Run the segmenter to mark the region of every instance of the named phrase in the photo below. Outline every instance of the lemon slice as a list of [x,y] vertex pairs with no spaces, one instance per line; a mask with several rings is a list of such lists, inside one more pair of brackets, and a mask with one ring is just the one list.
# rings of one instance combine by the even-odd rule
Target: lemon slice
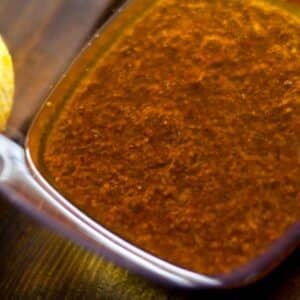
[[4,130],[12,107],[14,91],[14,76],[12,60],[8,50],[3,40],[0,35],[0,131]]

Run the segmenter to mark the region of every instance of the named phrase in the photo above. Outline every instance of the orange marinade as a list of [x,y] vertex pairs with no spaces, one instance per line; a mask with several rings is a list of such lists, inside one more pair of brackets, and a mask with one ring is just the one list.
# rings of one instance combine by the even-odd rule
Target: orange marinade
[[189,0],[183,1],[163,0],[157,2],[127,30],[96,64],[89,76],[71,95],[63,110],[44,135],[45,142],[40,155],[40,163],[45,177],[68,199],[92,218],[113,232],[141,248],[170,262],[193,271],[213,275],[229,272],[245,264],[260,255],[300,218],[300,21],[283,9],[264,4],[260,1]]

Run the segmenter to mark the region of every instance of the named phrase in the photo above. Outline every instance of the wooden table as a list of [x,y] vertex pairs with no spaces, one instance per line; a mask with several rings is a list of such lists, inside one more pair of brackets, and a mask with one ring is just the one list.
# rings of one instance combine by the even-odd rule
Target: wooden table
[[[5,199],[0,199],[0,299],[158,299],[300,299],[300,251],[297,252],[267,278],[257,284],[247,288],[234,291],[220,292],[205,291],[199,292],[176,291],[156,286],[152,283],[111,264],[41,226],[18,210],[8,204]],[[55,82],[91,35],[111,13],[118,1],[99,0],[0,0],[0,31],[5,37],[14,57],[17,87],[16,94],[16,102],[9,126],[9,134],[21,140],[34,113]]]

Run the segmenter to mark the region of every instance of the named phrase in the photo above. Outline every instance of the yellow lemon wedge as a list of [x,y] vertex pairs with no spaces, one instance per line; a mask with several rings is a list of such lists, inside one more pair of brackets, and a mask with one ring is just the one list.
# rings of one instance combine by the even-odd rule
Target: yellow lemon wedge
[[0,35],[0,131],[4,130],[12,107],[13,102],[14,88],[14,76],[12,60],[8,50],[3,40]]

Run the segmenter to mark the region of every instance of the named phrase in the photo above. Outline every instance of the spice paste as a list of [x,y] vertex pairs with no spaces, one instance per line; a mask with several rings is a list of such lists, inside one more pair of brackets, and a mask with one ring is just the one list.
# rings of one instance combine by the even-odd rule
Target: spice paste
[[182,1],[163,0],[158,2],[129,28],[96,64],[89,76],[74,92],[57,118],[45,134],[45,142],[40,160],[44,175],[64,196],[105,227],[134,244],[157,256],[182,267],[206,274],[225,273],[243,265],[261,254],[291,226],[300,216],[300,23],[293,15],[280,8],[257,1],[191,0]]

